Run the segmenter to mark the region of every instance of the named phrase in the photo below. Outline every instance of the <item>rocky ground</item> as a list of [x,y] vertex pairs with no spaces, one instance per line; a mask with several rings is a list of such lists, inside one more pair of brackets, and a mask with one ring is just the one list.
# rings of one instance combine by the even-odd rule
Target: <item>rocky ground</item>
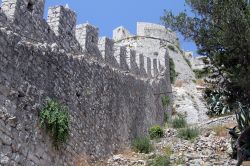
[[[152,160],[156,155],[166,155],[166,150],[171,148],[171,156],[170,154],[171,165],[200,166],[215,166],[213,165],[222,166],[231,166],[236,165],[237,161],[233,159],[231,159],[230,155],[231,151],[230,138],[227,134],[226,130],[224,126],[230,127],[233,125],[232,122],[234,119],[233,115],[228,117],[215,119],[213,121],[209,121],[205,127],[204,125],[199,127],[201,131],[200,135],[196,139],[192,141],[186,140],[181,139],[177,137],[177,130],[172,128],[166,128],[165,131],[164,138],[154,142],[154,151],[149,154],[139,154],[131,151],[129,156],[128,151],[111,157],[108,160],[107,165],[112,166],[146,166],[148,161]],[[222,126],[223,129],[221,131],[217,131],[217,126]]]
[[164,130],[164,137],[157,141],[153,141],[154,147],[154,151],[149,154],[142,154],[136,153],[131,150],[127,150],[111,157],[107,160],[105,165],[112,166],[146,166],[149,161],[160,155],[169,155],[170,157],[171,165],[196,166],[231,166],[236,165],[237,161],[233,159],[231,159],[230,155],[232,151],[230,141],[230,137],[228,134],[226,127],[232,127],[236,125],[234,115],[218,118],[212,118],[207,117],[205,113],[207,109],[202,99],[201,92],[195,89],[189,90],[184,86],[179,87],[173,87],[175,102],[175,111],[186,115],[187,122],[189,123],[189,126],[194,126],[198,128],[200,132],[199,136],[195,139],[191,141],[178,138],[177,134],[177,130],[167,126]]

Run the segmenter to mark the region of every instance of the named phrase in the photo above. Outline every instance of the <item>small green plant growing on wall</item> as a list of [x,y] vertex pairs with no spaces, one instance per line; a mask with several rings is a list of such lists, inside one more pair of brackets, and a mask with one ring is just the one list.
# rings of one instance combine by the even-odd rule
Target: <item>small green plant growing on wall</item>
[[178,52],[175,47],[176,46],[170,45],[166,46],[172,51],[174,52]]
[[165,107],[169,105],[170,103],[170,97],[168,96],[163,96],[162,99],[162,103],[163,107]]
[[155,139],[163,137],[163,130],[159,125],[156,125],[152,126],[149,130],[149,134],[151,139]]
[[170,75],[170,80],[172,84],[174,84],[177,76],[178,76],[178,74],[175,70],[175,66],[174,62],[172,58],[170,58],[169,61]]
[[56,149],[58,149],[60,145],[64,143],[67,139],[69,135],[69,130],[70,118],[69,114],[68,109],[56,101],[49,99],[48,98],[45,104],[40,113],[40,126],[45,129],[48,133],[50,133],[53,139],[53,145],[54,145]]
[[183,57],[186,62],[191,69],[192,67],[192,65],[190,61],[187,57],[186,58],[184,54]]

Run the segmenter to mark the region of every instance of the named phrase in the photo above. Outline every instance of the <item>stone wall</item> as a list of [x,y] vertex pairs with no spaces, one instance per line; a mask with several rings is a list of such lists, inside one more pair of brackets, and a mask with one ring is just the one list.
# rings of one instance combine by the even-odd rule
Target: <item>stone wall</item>
[[[62,6],[50,8],[48,21],[43,20],[39,11],[43,11],[44,1],[4,0],[0,12],[0,122],[0,165],[68,165],[74,165],[74,162],[82,156],[88,156],[96,158],[103,157],[119,149],[129,145],[136,136],[147,135],[148,128],[155,124],[163,124],[164,112],[168,111],[163,108],[161,98],[171,92],[168,65],[164,66],[160,71],[158,66],[165,64],[168,60],[168,55],[164,54],[164,62],[159,58],[152,58],[126,46],[120,46],[111,39],[105,38],[98,39],[98,29],[91,25],[85,24],[75,27],[75,14],[69,9]],[[66,143],[58,151],[53,148],[51,138],[44,130],[39,127],[39,113],[47,97],[58,100],[69,109],[71,118],[70,129],[70,136]],[[33,12],[27,14],[28,21],[15,14],[19,12],[27,12],[30,8],[30,2]],[[9,7],[14,7],[12,12],[8,11]],[[71,16],[73,20],[68,21]],[[38,10],[39,6],[43,9]],[[20,5],[24,7],[19,9]]]

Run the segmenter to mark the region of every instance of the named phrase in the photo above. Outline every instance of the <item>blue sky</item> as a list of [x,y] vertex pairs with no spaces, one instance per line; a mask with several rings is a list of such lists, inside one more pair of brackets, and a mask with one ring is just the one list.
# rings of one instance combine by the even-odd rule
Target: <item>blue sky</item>
[[[164,9],[173,11],[176,14],[185,9],[184,4],[184,0],[46,0],[45,18],[47,13],[49,6],[62,5],[68,4],[70,8],[74,10],[78,14],[77,21],[78,24],[88,22],[98,27],[100,31],[100,36],[105,36],[112,37],[112,30],[121,25],[128,29],[131,33],[135,34],[136,30],[136,22],[142,21],[156,23],[161,23],[160,18],[164,13]],[[182,47],[185,50],[196,51],[196,47],[194,43],[190,42],[185,42],[181,39],[180,39]]]
[[[136,22],[141,21],[156,23],[161,23],[160,18],[164,13],[164,9],[173,11],[176,14],[185,9],[184,4],[184,0],[47,0],[46,5],[45,16],[49,6],[62,5],[68,4],[70,8],[74,10],[77,14],[77,24],[88,22],[98,27],[100,31],[100,36],[105,36],[112,37],[112,30],[121,25],[128,29],[131,33],[135,34],[136,30]],[[194,43],[184,41],[180,39],[182,47],[185,50],[196,51],[196,47]]]

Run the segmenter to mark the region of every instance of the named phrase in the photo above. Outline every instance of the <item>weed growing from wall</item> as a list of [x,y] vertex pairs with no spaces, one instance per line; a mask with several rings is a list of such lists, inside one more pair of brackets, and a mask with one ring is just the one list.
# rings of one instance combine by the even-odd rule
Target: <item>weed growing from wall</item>
[[170,103],[170,97],[168,96],[163,96],[162,99],[162,103],[163,107],[165,107],[169,105]]
[[175,47],[176,46],[170,45],[166,46],[169,47],[167,48],[174,52],[178,52]]
[[70,118],[69,114],[68,109],[56,101],[49,99],[48,99],[41,112],[40,113],[40,126],[43,128],[52,136],[53,140],[53,145],[54,145],[56,149],[58,149],[60,145],[64,143],[67,139],[69,134],[69,128]]
[[175,66],[174,62],[172,58],[170,58],[169,61],[170,75],[170,80],[172,84],[174,84],[177,76],[178,76],[177,72],[175,70]]

